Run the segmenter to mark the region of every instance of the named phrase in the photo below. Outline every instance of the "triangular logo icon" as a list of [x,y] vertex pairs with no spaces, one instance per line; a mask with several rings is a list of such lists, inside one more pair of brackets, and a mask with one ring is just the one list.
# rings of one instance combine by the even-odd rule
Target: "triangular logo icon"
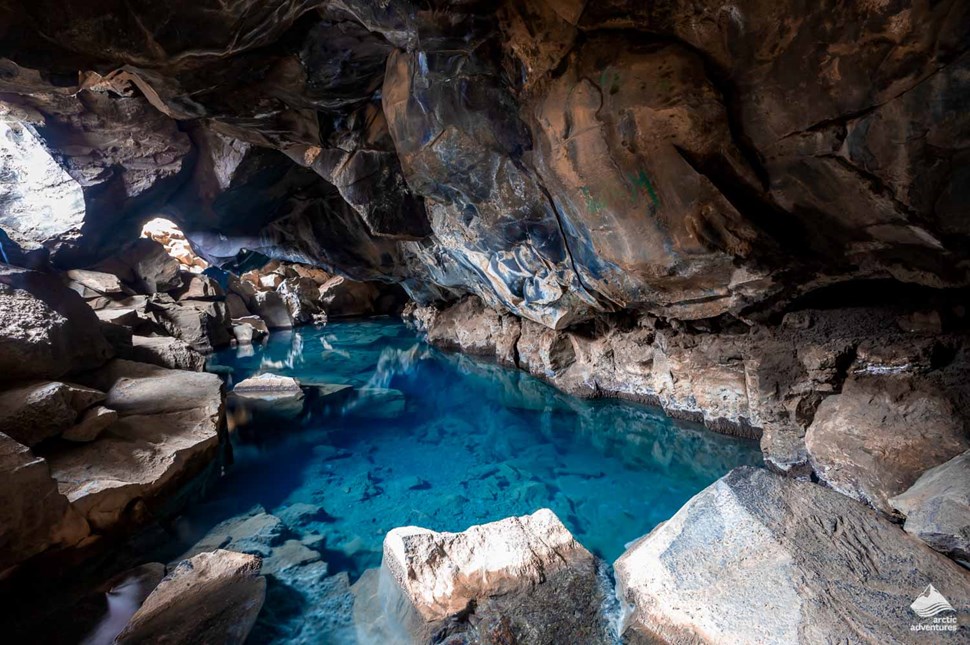
[[911,605],[912,611],[922,618],[930,618],[946,611],[955,612],[954,608],[950,604],[947,600],[932,584],[928,584],[921,595],[917,597]]

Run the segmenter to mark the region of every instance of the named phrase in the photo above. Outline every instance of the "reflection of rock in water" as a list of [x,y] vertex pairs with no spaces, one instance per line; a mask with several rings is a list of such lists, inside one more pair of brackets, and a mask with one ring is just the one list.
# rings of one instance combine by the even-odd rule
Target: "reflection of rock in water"
[[121,631],[165,574],[165,566],[159,563],[150,563],[121,574],[120,581],[113,585],[109,582],[110,588],[105,594],[107,605],[107,612],[95,629],[82,641],[82,645],[110,645]]

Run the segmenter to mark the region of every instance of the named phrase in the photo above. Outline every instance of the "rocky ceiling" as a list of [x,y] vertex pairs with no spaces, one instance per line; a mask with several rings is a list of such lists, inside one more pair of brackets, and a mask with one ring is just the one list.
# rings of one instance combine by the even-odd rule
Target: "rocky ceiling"
[[59,267],[82,266],[118,248],[148,217],[164,214],[179,222],[198,251],[218,262],[245,248],[343,271],[352,277],[400,282],[421,302],[474,292],[488,302],[552,327],[562,327],[599,311],[635,310],[688,319],[767,312],[808,291],[840,281],[885,278],[936,289],[968,286],[970,271],[970,4],[963,0],[850,2],[667,0],[424,0],[112,0],[0,2],[0,97],[4,121],[0,225],[5,256],[30,262],[47,253]]

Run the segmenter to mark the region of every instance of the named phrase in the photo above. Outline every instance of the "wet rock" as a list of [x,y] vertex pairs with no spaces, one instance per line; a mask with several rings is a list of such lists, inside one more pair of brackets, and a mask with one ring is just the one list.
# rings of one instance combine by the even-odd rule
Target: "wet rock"
[[298,381],[290,377],[285,377],[267,373],[248,378],[236,384],[233,390],[233,395],[246,404],[252,406],[255,410],[277,416],[292,418],[298,416],[303,412],[305,403],[305,395]]
[[388,388],[365,387],[354,390],[354,397],[346,410],[353,415],[369,418],[389,419],[401,416],[406,411],[406,399],[404,394],[399,390]]
[[87,522],[69,503],[65,496],[59,492],[56,482],[51,478],[49,465],[25,446],[0,433],[0,548],[0,573],[50,547],[75,545],[89,534]]
[[[478,297],[467,297],[452,306],[439,310],[429,308],[423,313],[418,313],[413,307],[404,315],[413,319],[415,315],[420,315],[425,319],[417,323],[418,329],[428,334],[428,341],[437,345],[456,349],[471,354],[493,356],[500,362],[506,364],[514,364],[516,359],[516,344],[522,329],[519,319],[509,314],[502,314],[485,306]],[[433,315],[433,320],[427,317]]]
[[[421,642],[435,634],[461,634],[473,640],[490,623],[503,622],[520,642],[568,642],[609,643],[607,622],[600,611],[606,592],[599,579],[599,564],[595,557],[577,543],[552,512],[544,509],[530,515],[472,527],[461,533],[439,533],[415,527],[396,528],[386,535],[380,577],[357,591],[359,606],[355,606],[359,635],[364,642],[374,642],[383,635],[407,633],[414,642]],[[386,609],[381,621],[371,622],[361,620],[376,603]]]
[[79,415],[92,406],[104,400],[106,395],[101,391],[74,384],[58,382],[38,382],[0,393],[0,431],[30,448],[45,440],[59,435],[73,426]]
[[935,549],[970,567],[970,450],[922,474],[915,484],[903,493],[889,500],[891,506],[906,517],[905,530],[919,538]]
[[67,287],[56,276],[0,266],[0,380],[11,380],[35,378],[56,378],[71,372],[95,368],[104,363],[111,355],[111,348],[102,334],[98,318],[79,295]]
[[205,367],[205,357],[186,342],[180,339],[166,336],[132,336],[132,349],[126,353],[126,358],[137,362],[148,363],[171,369],[194,371],[203,371]]
[[819,406],[805,439],[815,471],[824,482],[839,492],[869,504],[888,514],[894,513],[889,500],[913,485],[923,472],[941,464],[970,448],[964,420],[957,414],[953,404],[940,388],[903,374],[893,374],[884,378],[862,375],[848,379],[840,394],[827,397]]
[[132,243],[116,254],[93,267],[97,271],[113,274],[138,293],[151,294],[177,289],[182,286],[179,263],[167,254],[163,246],[150,239],[142,238]]
[[955,606],[970,601],[970,584],[965,571],[859,503],[815,484],[791,480],[762,470],[745,467],[733,471],[694,497],[675,516],[635,543],[615,564],[617,594],[627,613],[622,626],[624,637],[632,642],[676,641],[681,642],[826,642],[861,639],[875,641],[897,641],[917,619],[909,607],[930,580]]
[[87,378],[107,391],[105,406],[118,412],[119,419],[93,442],[75,445],[48,455],[51,471],[59,489],[97,530],[106,531],[126,522],[145,521],[138,514],[138,508],[156,509],[167,508],[179,502],[172,499],[176,490],[200,472],[216,457],[224,422],[224,406],[221,379],[213,374],[163,369],[157,366],[116,359]]
[[262,507],[256,507],[247,514],[226,520],[214,527],[187,552],[181,558],[188,559],[200,553],[222,548],[263,557],[269,557],[275,548],[283,544],[286,539],[287,531],[279,517],[266,513]]
[[62,438],[69,441],[78,442],[88,442],[96,440],[104,430],[111,426],[118,418],[117,412],[103,406],[97,406],[82,414],[77,424],[62,433]]
[[237,645],[244,643],[262,606],[266,591],[266,579],[259,575],[261,564],[260,557],[220,550],[202,553],[177,565],[156,587],[115,640],[118,644],[156,642],[170,639],[179,642],[197,641],[216,644]]

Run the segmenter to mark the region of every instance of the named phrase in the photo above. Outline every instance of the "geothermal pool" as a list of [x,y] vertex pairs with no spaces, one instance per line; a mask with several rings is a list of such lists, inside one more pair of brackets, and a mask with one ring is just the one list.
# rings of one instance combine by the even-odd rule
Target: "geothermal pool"
[[[366,569],[379,566],[383,536],[395,526],[416,525],[436,530],[461,531],[469,526],[550,507],[583,545],[610,563],[622,553],[626,545],[673,515],[690,497],[737,465],[761,463],[757,443],[715,434],[697,425],[672,420],[657,409],[613,400],[585,401],[568,396],[522,372],[429,347],[397,320],[379,319],[275,333],[264,346],[225,350],[211,357],[211,369],[224,374],[228,385],[263,371],[295,377],[304,384],[322,385],[329,396],[310,403],[304,413],[285,405],[243,419],[232,435],[235,462],[201,502],[194,505],[176,525],[177,542],[166,546],[167,558],[189,551],[197,543],[262,554],[271,577],[265,606],[249,643],[354,643],[352,585]],[[350,385],[356,389],[334,393],[334,385]]]

